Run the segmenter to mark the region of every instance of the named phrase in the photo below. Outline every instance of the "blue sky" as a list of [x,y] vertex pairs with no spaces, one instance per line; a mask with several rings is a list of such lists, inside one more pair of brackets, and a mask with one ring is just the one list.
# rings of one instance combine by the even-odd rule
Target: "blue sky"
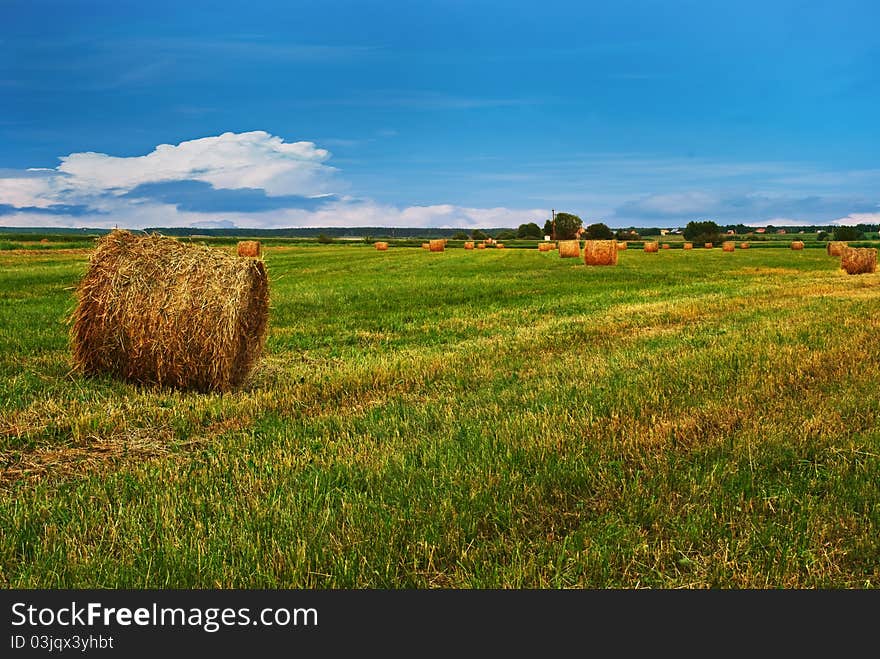
[[880,5],[873,2],[395,2],[194,2],[63,2],[0,0],[0,225],[95,226],[509,226],[546,219],[552,207],[615,226],[680,226],[693,219],[712,219],[726,224],[880,222],[880,38]]

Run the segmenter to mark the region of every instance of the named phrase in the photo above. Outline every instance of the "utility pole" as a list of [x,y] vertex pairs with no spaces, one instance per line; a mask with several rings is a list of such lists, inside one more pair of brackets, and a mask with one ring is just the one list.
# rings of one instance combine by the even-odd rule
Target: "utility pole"
[[556,240],[556,236],[555,213],[555,209],[551,209],[551,219],[552,233],[551,238],[554,242]]

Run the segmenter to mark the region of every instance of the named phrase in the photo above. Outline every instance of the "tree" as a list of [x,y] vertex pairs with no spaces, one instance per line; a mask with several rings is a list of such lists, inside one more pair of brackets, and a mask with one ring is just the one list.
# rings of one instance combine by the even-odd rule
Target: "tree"
[[506,229],[498,232],[495,237],[496,240],[512,240],[517,238],[517,233],[512,230]]
[[558,212],[555,217],[555,239],[560,240],[572,240],[576,238],[578,230],[582,227],[582,222],[581,218],[573,214],[562,212]]
[[863,232],[856,226],[839,226],[835,228],[833,233],[835,241],[853,241],[862,239],[864,236]]
[[468,235],[465,231],[460,231],[456,233],[452,236],[453,241],[454,240],[468,240]]
[[478,229],[474,229],[471,234],[471,238],[474,240],[485,240],[489,238],[488,234]]
[[690,221],[686,226],[683,233],[685,239],[692,242],[703,243],[713,242],[714,243],[720,241],[720,227],[713,221]]
[[817,233],[817,240],[820,241],[825,241],[829,239],[829,233],[826,231],[822,230]]
[[548,219],[545,223],[543,229],[543,235],[546,236],[552,236],[553,234],[553,229],[551,220]]
[[586,227],[586,230],[583,236],[585,239],[592,240],[609,240],[614,238],[614,233],[608,226],[603,223],[595,223]]
[[542,239],[544,234],[541,233],[541,229],[535,222],[525,224],[521,224],[518,228],[516,235],[517,238],[524,239]]

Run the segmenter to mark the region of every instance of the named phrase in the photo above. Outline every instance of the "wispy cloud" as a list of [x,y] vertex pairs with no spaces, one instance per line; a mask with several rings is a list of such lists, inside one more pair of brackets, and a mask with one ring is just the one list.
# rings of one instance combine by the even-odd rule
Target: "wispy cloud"
[[695,191],[693,192],[650,195],[624,203],[615,210],[613,218],[619,222],[662,221],[672,224],[682,224],[694,219],[711,219],[725,223],[740,223],[749,224],[772,223],[773,219],[786,218],[793,223],[809,223],[826,224],[853,213],[873,213],[880,207],[877,200],[867,197],[811,195],[804,198],[785,195],[741,194],[721,194],[709,192]]
[[[379,173],[360,178],[368,193],[358,198],[345,194],[349,184],[330,163],[331,152],[310,141],[289,142],[263,131],[224,134],[158,146],[142,156],[117,156],[85,151],[64,156],[56,169],[0,170],[0,224],[43,223],[71,226],[185,226],[214,221],[233,222],[238,226],[454,226],[471,227],[512,226],[548,217],[550,208],[575,212],[588,221],[603,221],[612,226],[681,225],[693,219],[706,218],[725,223],[789,223],[814,224],[871,222],[880,211],[876,189],[877,170],[826,172],[808,165],[773,162],[716,162],[696,159],[656,158],[643,154],[574,154],[562,160],[547,159],[547,171],[528,161],[502,166],[506,161],[495,156],[461,151],[456,162],[408,161],[408,166],[433,185],[433,198],[412,200],[409,205],[394,202],[394,189]],[[482,181],[479,202],[449,198],[462,176]],[[379,138],[374,135],[359,140],[340,138],[323,142],[351,148]],[[798,194],[796,184],[826,184],[814,194]],[[514,188],[521,203],[504,203]],[[377,202],[373,198],[381,189],[391,201]]]

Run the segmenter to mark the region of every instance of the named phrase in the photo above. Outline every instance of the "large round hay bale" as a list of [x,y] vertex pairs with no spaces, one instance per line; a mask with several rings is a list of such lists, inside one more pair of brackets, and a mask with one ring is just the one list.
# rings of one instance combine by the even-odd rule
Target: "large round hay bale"
[[742,242],[741,244],[740,242],[740,248],[743,249],[749,249],[750,247],[750,243],[746,242]]
[[664,243],[660,246],[663,250],[667,250],[671,249],[671,247],[668,243]]
[[710,242],[706,242],[705,244],[704,242],[704,248],[707,249],[713,249],[714,247],[714,243]]
[[692,250],[693,248],[693,243],[691,242],[687,242],[683,243],[683,249],[686,250]]
[[374,243],[376,250],[381,251],[387,251],[389,246],[387,242],[377,242],[375,243]]
[[475,247],[478,249],[486,249],[486,244],[484,243],[480,243]]
[[503,243],[496,243],[495,247],[497,248],[495,249],[504,249],[505,247]]
[[793,241],[791,244],[791,249],[794,250],[803,250],[804,248],[804,242],[802,241]]
[[878,248],[854,248],[847,246],[842,250],[840,267],[849,274],[870,274],[877,271]]
[[617,240],[586,240],[584,243],[584,249],[583,253],[585,265],[617,265],[618,261]]
[[429,251],[434,252],[443,252],[445,249],[446,240],[442,239],[433,239],[429,241]]
[[617,248],[619,251],[626,250],[628,249],[628,245],[627,241],[618,241],[617,244]]
[[580,240],[564,240],[558,242],[558,246],[559,256],[562,258],[576,258],[580,257]]
[[735,245],[734,241],[724,241],[722,244],[722,248],[724,252],[734,252],[735,250]]
[[547,243],[539,243],[538,246],[538,251],[543,252],[551,251],[550,245]]
[[245,257],[261,257],[262,253],[260,241],[249,240],[247,241],[239,241],[237,245],[237,255]]
[[43,244],[47,244],[51,242],[50,241],[48,238],[43,238],[39,240],[39,243]]
[[473,250],[474,248],[474,242],[468,241],[464,243],[464,249],[469,250]]
[[85,374],[108,374],[128,381],[202,391],[226,391],[242,383],[261,354],[267,333],[269,309],[268,278],[263,260],[236,257],[220,249],[182,242],[157,235],[137,235],[116,229],[100,239],[76,291],[77,304],[72,317],[71,339],[74,368]]
[[841,256],[845,248],[848,246],[847,243],[838,241],[831,241],[826,245],[826,250],[828,255],[837,257]]
[[426,242],[423,242],[421,246],[422,249],[429,250],[430,248],[430,243]]
[[643,248],[644,252],[651,253],[657,253],[659,250],[659,246],[658,242],[654,241],[646,241]]

